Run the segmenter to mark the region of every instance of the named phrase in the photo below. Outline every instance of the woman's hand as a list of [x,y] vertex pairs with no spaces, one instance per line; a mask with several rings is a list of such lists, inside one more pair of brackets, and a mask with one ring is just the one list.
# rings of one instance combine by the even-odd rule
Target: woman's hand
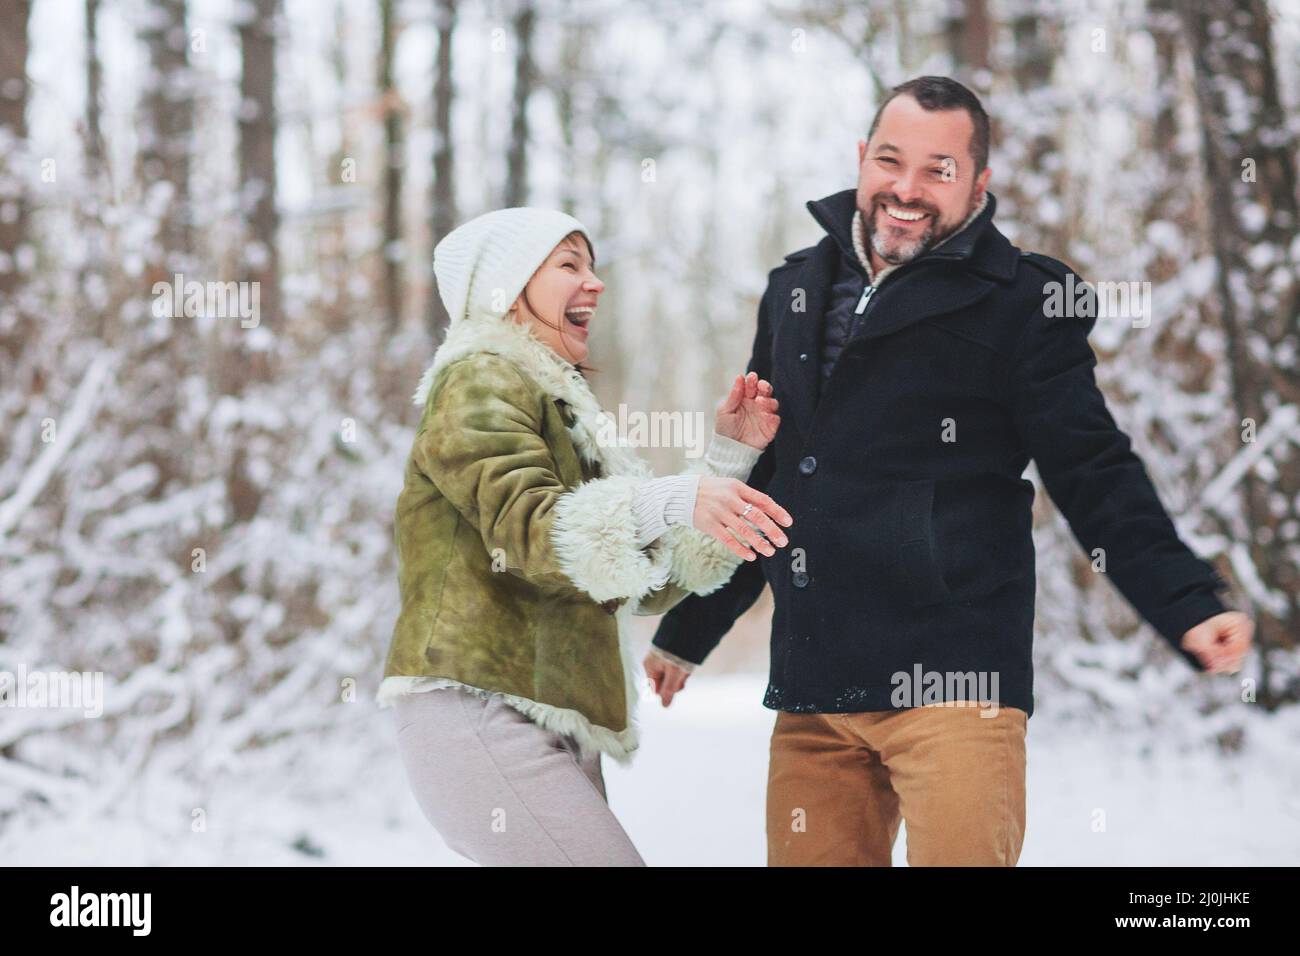
[[765,449],[774,436],[780,424],[780,417],[776,413],[778,402],[772,395],[773,391],[771,384],[759,378],[754,371],[744,375],[737,375],[730,391],[719,407],[715,419],[715,430],[725,437],[742,442],[760,450]]
[[659,696],[664,707],[669,706],[675,694],[682,689],[689,675],[688,671],[664,659],[653,652],[648,652],[643,662],[643,668],[650,681],[653,692]]
[[792,517],[770,497],[733,478],[701,476],[699,483],[692,523],[695,528],[711,535],[724,544],[734,553],[745,560],[756,560],[755,550],[771,557],[776,553],[773,544],[784,547],[789,541],[776,524],[786,527],[792,526]]

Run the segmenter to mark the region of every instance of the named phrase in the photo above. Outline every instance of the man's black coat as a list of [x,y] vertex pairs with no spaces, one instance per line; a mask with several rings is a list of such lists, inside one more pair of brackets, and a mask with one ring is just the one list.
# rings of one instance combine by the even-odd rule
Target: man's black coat
[[[1033,713],[1031,646],[1035,595],[1035,552],[1030,532],[1034,483],[1022,477],[1031,460],[1088,556],[1104,555],[1105,572],[1137,611],[1199,671],[1197,658],[1177,646],[1186,629],[1226,609],[1215,592],[1227,585],[1181,542],[1139,459],[1108,411],[1094,378],[1095,356],[1087,339],[1096,317],[1051,318],[1044,306],[1048,283],[1066,283],[1067,267],[1054,259],[1020,252],[994,227],[995,198],[962,232],[882,279],[822,390],[818,381],[819,338],[838,261],[849,240],[856,192],[848,189],[807,205],[829,235],[770,272],[748,368],[772,383],[783,423],[748,479],[792,514],[788,547],[740,566],[728,585],[710,595],[688,597],[662,619],[653,643],[689,661],[700,663],[769,582],[774,594],[770,680],[764,706],[802,712],[890,711],[899,679],[934,672],[948,688],[937,699],[979,699],[995,685],[998,702]],[[982,675],[981,693],[962,692],[960,675]]]

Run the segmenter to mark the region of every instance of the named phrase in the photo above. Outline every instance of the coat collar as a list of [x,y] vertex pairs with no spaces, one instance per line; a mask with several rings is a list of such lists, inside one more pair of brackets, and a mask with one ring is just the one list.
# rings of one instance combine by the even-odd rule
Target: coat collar
[[[889,335],[927,319],[945,316],[959,322],[962,312],[990,293],[997,285],[1014,280],[1020,252],[992,224],[997,198],[986,192],[987,202],[967,224],[934,248],[880,277],[869,317],[844,346],[846,350],[858,341]],[[829,293],[842,255],[856,262],[851,230],[856,206],[856,189],[847,189],[808,203],[806,207],[828,234],[805,255],[788,256],[791,273],[783,280],[785,287],[805,290],[804,310],[795,313],[789,303],[774,350],[773,383],[778,384],[785,422],[807,435],[820,404],[821,380],[817,361],[806,360],[820,356],[822,331]]]
[[[993,279],[1009,282],[1014,276],[1018,257],[1017,251],[992,223],[997,207],[996,196],[986,190],[983,199],[959,230],[913,261],[919,263],[935,258],[951,260]],[[855,262],[860,261],[853,237],[854,222],[858,214],[855,189],[846,189],[806,204],[807,209],[839,247]],[[882,270],[882,279],[901,266]]]
[[636,455],[623,437],[618,435],[615,420],[602,410],[583,373],[537,338],[530,327],[503,317],[462,318],[451,325],[442,344],[422,376],[413,398],[414,404],[423,407],[427,402],[439,373],[453,361],[481,352],[497,354],[510,361],[533,381],[550,398],[557,403],[578,453],[590,465],[598,465],[602,474],[653,477],[649,466]]
[[[857,261],[862,265],[870,282],[876,286],[893,271],[906,264],[888,264],[877,273],[873,268],[866,244],[866,236],[865,223],[860,210],[855,208],[851,224],[852,242]],[[986,191],[981,197],[979,202],[956,231],[940,241],[934,248],[937,249],[945,247],[965,234],[974,221],[985,211],[990,200],[990,194]]]

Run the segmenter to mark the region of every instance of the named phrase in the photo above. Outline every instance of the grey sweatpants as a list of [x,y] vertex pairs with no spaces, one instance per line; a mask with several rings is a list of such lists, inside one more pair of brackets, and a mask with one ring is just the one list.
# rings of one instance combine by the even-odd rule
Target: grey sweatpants
[[642,866],[646,865],[607,804],[599,753],[584,758],[573,738],[547,730],[498,698],[485,699],[457,688],[441,688],[398,697],[392,710],[400,755],[415,796],[423,812],[451,849],[484,866]]

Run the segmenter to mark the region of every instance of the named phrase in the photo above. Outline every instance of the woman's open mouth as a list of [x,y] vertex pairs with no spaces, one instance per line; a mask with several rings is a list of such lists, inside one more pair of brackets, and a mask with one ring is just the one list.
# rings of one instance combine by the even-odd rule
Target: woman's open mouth
[[569,324],[573,327],[582,331],[585,335],[588,331],[587,326],[595,311],[594,307],[577,307],[566,310],[565,317]]

